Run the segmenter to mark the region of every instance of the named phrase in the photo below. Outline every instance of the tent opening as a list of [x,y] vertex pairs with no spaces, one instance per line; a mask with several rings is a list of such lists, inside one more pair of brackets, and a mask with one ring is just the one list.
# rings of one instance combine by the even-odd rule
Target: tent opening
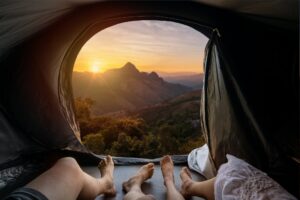
[[115,156],[153,158],[168,154],[176,155],[189,153],[193,149],[205,144],[200,125],[200,101],[203,82],[203,63],[204,51],[208,38],[198,31],[188,26],[174,22],[153,20],[141,20],[124,22],[107,28],[99,32],[84,44],[76,59],[73,70],[72,83],[76,118],[80,128],[81,141],[88,149],[97,154],[109,154]]

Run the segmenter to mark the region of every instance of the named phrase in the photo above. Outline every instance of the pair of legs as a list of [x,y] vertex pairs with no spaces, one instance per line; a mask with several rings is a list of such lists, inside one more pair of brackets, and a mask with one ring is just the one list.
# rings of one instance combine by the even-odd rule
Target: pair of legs
[[[205,199],[212,200],[214,199],[214,186],[215,178],[206,181],[198,182],[193,181],[191,175],[189,171],[186,167],[182,168],[180,173],[180,177],[182,181],[181,191],[179,192],[176,188],[174,180],[174,165],[172,160],[170,156],[164,156],[161,161],[161,168],[167,192],[167,200],[183,200],[191,196],[195,196],[204,197]],[[123,183],[123,188],[127,193],[124,198],[124,200],[151,200],[156,199],[151,195],[147,195],[142,192],[141,187],[142,183],[148,179],[152,177],[154,170],[154,163],[149,163],[149,164],[142,166],[135,176],[134,176],[127,181]]]
[[26,187],[31,188],[37,190],[46,196],[50,200],[69,200],[82,199],[93,200],[96,196],[101,194],[110,195],[115,195],[116,191],[113,182],[113,176],[114,164],[111,156],[107,156],[107,158],[101,161],[98,166],[101,174],[101,178],[97,179],[83,172],[78,164],[75,159],[69,157],[63,158],[58,160],[55,165],[35,179],[25,186]]
[[[26,185],[26,187],[34,189],[42,193],[50,200],[63,200],[86,199],[95,199],[95,197],[101,194],[112,196],[116,195],[116,192],[113,181],[113,176],[114,164],[111,156],[107,156],[107,158],[101,161],[98,167],[101,174],[101,178],[97,179],[83,172],[74,158],[63,158],[57,161],[57,162],[54,166]],[[214,179],[201,182],[196,182],[191,179],[191,175],[187,168],[182,168],[180,175],[182,182],[181,191],[179,192],[175,187],[173,171],[174,166],[170,156],[165,156],[161,162],[161,167],[165,185],[167,189],[167,200],[182,200],[186,197],[193,196],[200,196],[209,199],[214,199]],[[145,195],[140,188],[143,182],[152,177],[154,170],[154,163],[149,163],[149,164],[142,166],[135,176],[123,183],[123,188],[127,193],[124,198],[126,200],[151,200],[155,198],[151,195]]]
[[[154,165],[153,163],[149,163],[149,164],[142,166],[135,176],[134,176],[127,181],[123,183],[123,188],[127,193],[124,198],[124,200],[151,200],[156,199],[151,195],[146,195],[142,192],[141,187],[142,183],[148,179],[152,177],[154,170]],[[169,156],[165,156],[161,161],[161,168],[164,180],[164,183],[166,187],[167,191],[167,199],[170,200],[184,200],[184,198],[180,192],[176,189],[174,180],[173,169],[174,166],[172,160]]]

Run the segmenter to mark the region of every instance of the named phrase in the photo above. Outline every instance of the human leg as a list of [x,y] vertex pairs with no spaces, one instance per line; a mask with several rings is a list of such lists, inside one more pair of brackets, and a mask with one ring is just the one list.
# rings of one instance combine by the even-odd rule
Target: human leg
[[173,170],[174,170],[174,165],[172,160],[170,156],[164,156],[161,161],[161,168],[164,180],[164,183],[167,189],[167,200],[184,200],[184,197],[178,191],[175,186]]
[[215,178],[214,178],[204,181],[199,182],[193,181],[191,175],[189,171],[185,166],[181,171],[180,173],[181,181],[182,179],[181,193],[183,196],[187,198],[187,197],[194,196],[203,197],[208,200],[214,200],[214,186]]
[[35,179],[26,185],[25,187],[31,188],[37,190],[46,196],[50,200],[58,200],[62,199],[66,200],[83,199],[94,199],[97,195],[101,194],[105,194],[114,195],[115,191],[113,183],[113,172],[114,166],[112,158],[109,156],[100,163],[99,167],[101,174],[101,179],[96,179],[82,171],[75,159],[69,157],[63,158],[58,160],[55,165]]
[[149,164],[142,166],[136,174],[136,175],[132,177],[127,181],[123,183],[123,189],[127,192],[124,198],[124,200],[152,200],[155,198],[151,195],[147,195],[142,192],[141,187],[142,183],[146,181],[148,179],[152,177],[154,170],[154,165],[153,163],[149,163]]

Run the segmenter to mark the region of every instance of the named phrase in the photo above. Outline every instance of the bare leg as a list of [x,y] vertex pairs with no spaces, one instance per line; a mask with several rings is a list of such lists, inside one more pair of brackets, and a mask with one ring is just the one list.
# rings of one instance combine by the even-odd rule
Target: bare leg
[[214,200],[214,186],[215,178],[210,179],[205,181],[199,182],[197,182],[193,181],[189,170],[185,167],[181,169],[180,176],[182,181],[181,192],[183,196],[187,198],[191,196],[194,196],[203,197],[208,200]]
[[69,157],[63,158],[58,160],[54,166],[26,185],[26,187],[32,188],[39,191],[45,195],[49,200],[73,200],[78,198],[81,199],[94,199],[97,195],[104,194],[111,195],[115,195],[115,188],[113,184],[113,174],[114,164],[112,159],[109,155],[107,158],[100,163],[99,167],[101,174],[101,179],[96,179],[82,171],[75,159]]
[[170,156],[164,156],[161,161],[161,168],[164,180],[164,183],[167,189],[167,200],[184,200],[184,198],[177,190],[175,186],[173,170],[174,170],[174,165],[172,160]]
[[142,166],[136,174],[136,175],[131,178],[127,181],[123,183],[123,188],[127,193],[124,198],[124,200],[154,200],[154,197],[151,195],[147,195],[142,192],[141,187],[142,183],[146,181],[148,179],[152,177],[154,170],[154,165],[153,163],[149,163],[149,164]]

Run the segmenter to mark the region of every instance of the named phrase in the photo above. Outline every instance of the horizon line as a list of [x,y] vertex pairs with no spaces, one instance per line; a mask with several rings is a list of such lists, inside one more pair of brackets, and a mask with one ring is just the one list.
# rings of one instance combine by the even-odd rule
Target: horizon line
[[[164,74],[184,74],[184,73],[188,75],[189,74],[204,74],[203,72],[191,71],[173,71],[175,72],[159,71],[154,70],[146,71],[141,71],[141,70],[137,68],[139,71],[140,72],[144,72],[149,73],[154,72]],[[102,72],[97,72],[97,73],[90,71],[84,70],[86,71],[82,71],[74,69],[73,68],[73,72],[85,73],[102,74],[108,71],[116,69],[120,69],[123,67],[117,67],[115,68],[111,68],[106,70]]]

